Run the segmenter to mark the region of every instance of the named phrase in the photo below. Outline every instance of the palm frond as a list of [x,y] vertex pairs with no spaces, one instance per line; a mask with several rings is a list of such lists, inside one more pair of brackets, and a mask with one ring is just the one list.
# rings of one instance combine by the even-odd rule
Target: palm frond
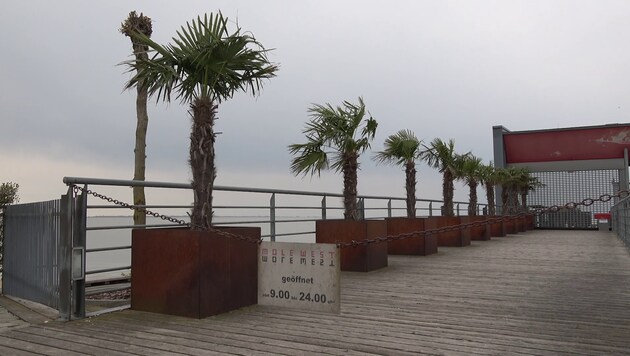
[[374,155],[373,159],[379,163],[384,164],[402,165],[403,166],[420,158],[422,154],[422,143],[411,130],[401,130],[396,133],[387,137],[384,144],[384,150],[378,152]]
[[264,80],[274,77],[278,69],[277,65],[269,62],[267,55],[270,50],[265,49],[250,33],[243,34],[240,27],[230,32],[227,18],[220,13],[205,15],[187,23],[178,30],[171,43],[164,46],[159,45],[145,36],[137,36],[156,54],[149,61],[130,61],[122,63],[139,72],[126,85],[127,89],[136,85],[139,80],[144,80],[149,86],[151,95],[158,94],[157,100],[171,101],[171,93],[175,93],[175,98],[184,103],[191,102],[195,97],[207,96],[219,103],[233,96],[236,91],[242,91],[257,95],[262,89]]
[[[364,117],[366,113],[363,99],[359,97],[359,103],[355,104],[345,100],[342,105],[334,107],[330,104],[314,104],[307,109],[310,119],[305,125],[303,132],[307,139],[307,143],[290,145],[289,149],[292,154],[296,156],[292,161],[291,171],[295,174],[319,173],[321,169],[331,169],[335,171],[343,171],[344,154],[352,153],[361,154],[370,147],[370,143],[375,134],[378,123],[371,117],[365,121]],[[321,158],[325,156],[325,164]],[[310,163],[313,167],[307,168]],[[320,157],[315,160],[314,156]]]
[[293,144],[289,146],[290,153],[296,156],[292,161],[290,169],[293,174],[298,175],[302,174],[305,175],[309,174],[313,176],[316,172],[319,175],[322,169],[327,169],[329,164],[327,153],[322,148],[321,142],[315,141],[310,141],[304,144]]

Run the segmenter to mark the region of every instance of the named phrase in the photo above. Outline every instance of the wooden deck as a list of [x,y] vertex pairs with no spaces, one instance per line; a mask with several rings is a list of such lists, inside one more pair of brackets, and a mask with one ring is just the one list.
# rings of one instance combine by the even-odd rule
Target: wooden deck
[[397,355],[427,354],[452,355],[615,355],[630,354],[630,253],[612,233],[576,231],[542,231],[538,230],[483,242],[473,242],[472,246],[461,248],[439,248],[439,254],[425,257],[389,256],[389,267],[373,273],[342,273],[342,306],[340,315],[321,314],[257,306],[206,319],[196,320],[126,310],[80,321],[37,323],[26,326],[6,328],[0,334],[0,354],[82,355],[86,354],[117,355],[139,354],[144,355],[185,354],[191,355],[246,354],[294,355],[305,354],[359,355],[374,354]]

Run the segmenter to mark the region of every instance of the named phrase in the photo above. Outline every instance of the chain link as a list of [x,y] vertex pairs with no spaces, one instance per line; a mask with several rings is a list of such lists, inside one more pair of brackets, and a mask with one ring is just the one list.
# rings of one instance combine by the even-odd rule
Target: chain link
[[501,216],[487,219],[484,221],[478,221],[462,224],[448,226],[440,228],[410,232],[373,238],[374,239],[354,240],[344,243],[337,243],[338,248],[358,247],[380,242],[401,240],[411,238],[420,237],[454,231],[458,231],[488,224],[492,224],[506,220],[515,220],[527,215],[534,215],[538,216],[543,214],[557,212],[562,209],[575,209],[580,206],[590,206],[597,202],[607,202],[614,198],[625,197],[630,193],[626,190],[622,190],[614,194],[604,194],[599,196],[599,198],[589,198],[585,199],[580,202],[570,202],[563,205],[556,205],[548,207],[536,209],[531,212],[522,212],[512,215]]
[[[534,215],[539,216],[544,214],[557,212],[563,209],[575,209],[581,206],[590,206],[597,202],[607,202],[614,198],[625,197],[630,193],[626,190],[622,190],[614,194],[605,194],[601,195],[597,198],[588,198],[584,199],[580,202],[570,202],[563,205],[555,205],[547,207],[535,209],[530,212],[521,212],[516,214],[496,217],[487,219],[484,221],[478,221],[462,224],[448,226],[440,228],[426,230],[422,230],[361,240],[353,240],[350,242],[342,243],[338,242],[336,247],[343,248],[365,246],[376,243],[401,240],[412,238],[422,237],[430,235],[462,230],[500,222],[508,220],[515,220],[527,215]],[[201,230],[211,231],[224,237],[236,239],[259,244],[262,242],[262,238],[253,238],[239,235],[220,230],[198,226],[194,226],[189,222],[164,215],[143,208],[135,207],[129,204],[95,192],[91,190],[74,185],[73,186],[75,193],[81,191],[98,198],[120,206],[145,213],[148,215],[181,225]]]
[[119,206],[144,213],[147,215],[177,224],[198,230],[203,230],[212,232],[224,237],[240,240],[252,243],[260,244],[262,242],[262,238],[254,238],[235,234],[221,230],[210,228],[206,228],[198,225],[194,225],[184,220],[175,218],[142,208],[134,206],[124,202],[79,186],[73,185],[73,189],[76,194],[80,191]]

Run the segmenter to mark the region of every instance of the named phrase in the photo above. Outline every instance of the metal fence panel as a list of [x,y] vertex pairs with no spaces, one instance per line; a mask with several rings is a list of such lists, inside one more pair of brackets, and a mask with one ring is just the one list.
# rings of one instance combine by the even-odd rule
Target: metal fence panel
[[[581,171],[539,172],[531,172],[532,176],[538,178],[545,186],[537,188],[528,195],[528,206],[535,208],[540,208],[558,205],[563,205],[569,202],[579,202],[587,198],[597,198],[604,194],[613,194],[619,190],[619,170],[586,170]],[[582,206],[576,209],[561,209],[556,212],[551,212],[537,217],[536,226],[540,228],[565,229],[586,229],[597,228],[597,222],[593,215],[597,213],[609,212],[615,201],[605,202],[597,201],[590,206]]]
[[60,200],[8,206],[4,217],[5,226],[3,288],[4,294],[37,302],[57,309],[59,302],[58,259],[57,247],[60,236],[60,221],[61,203]]
[[613,230],[617,235],[624,243],[629,250],[630,248],[630,196],[622,200],[613,206],[611,210],[612,216],[612,224]]

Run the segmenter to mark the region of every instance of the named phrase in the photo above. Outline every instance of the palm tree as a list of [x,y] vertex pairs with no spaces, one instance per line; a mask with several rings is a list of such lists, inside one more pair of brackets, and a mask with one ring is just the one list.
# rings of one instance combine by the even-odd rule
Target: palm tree
[[376,131],[377,123],[372,117],[364,121],[366,111],[363,99],[359,96],[359,104],[353,104],[345,100],[342,106],[333,107],[329,104],[321,105],[315,104],[308,110],[311,118],[303,132],[306,136],[308,142],[301,144],[293,144],[289,146],[290,153],[295,156],[291,163],[291,170],[293,174],[320,174],[321,170],[329,168],[337,172],[342,171],[344,179],[343,194],[344,214],[345,220],[359,220],[357,205],[357,172],[359,167],[358,156],[369,148]]
[[456,154],[454,150],[454,141],[451,139],[445,142],[436,137],[428,146],[423,145],[426,149],[423,154],[423,157],[429,166],[436,169],[443,174],[443,192],[444,208],[443,215],[448,216],[454,216],[453,203],[454,186],[453,182],[457,178],[463,157],[469,155],[469,153],[462,155]]
[[481,176],[481,181],[484,185],[486,191],[486,195],[488,206],[488,215],[492,216],[496,215],[495,198],[495,187],[499,180],[498,174],[492,162],[487,165],[482,165],[480,172]]
[[[143,80],[139,80],[136,85],[137,90],[136,105],[136,110],[137,122],[134,155],[134,173],[133,180],[137,180],[144,181],[146,168],[146,138],[148,123],[147,103],[148,93],[147,87]],[[148,60],[148,55],[149,47],[136,38],[135,33],[141,33],[148,38],[152,33],[152,24],[150,18],[141,14],[138,16],[136,12],[132,11],[121,25],[120,32],[131,39],[133,52],[137,61],[144,61]],[[146,201],[144,187],[137,186],[133,188],[133,201],[134,205],[146,205]],[[134,209],[134,225],[146,225],[146,213],[140,209]]]
[[173,43],[162,46],[138,32],[133,33],[143,43],[156,53],[148,60],[138,60],[126,62],[132,71],[138,71],[127,84],[125,88],[130,88],[142,81],[147,87],[150,95],[157,95],[158,100],[170,102],[172,94],[182,102],[189,105],[192,118],[192,127],[190,139],[190,160],[194,198],[191,214],[191,225],[193,229],[210,229],[212,224],[212,193],[216,175],[214,143],[216,136],[214,129],[218,104],[232,97],[236,91],[250,92],[254,96],[261,91],[264,79],[273,78],[278,68],[267,60],[267,50],[248,32],[241,32],[241,28],[237,26],[233,32],[228,31],[228,18],[219,13],[199,17],[183,26],[173,39]]
[[461,164],[459,175],[461,179],[465,181],[469,188],[469,195],[468,216],[477,216],[477,187],[482,178],[481,172],[482,168],[482,160],[479,158],[472,155],[468,155],[463,158]]
[[497,170],[498,174],[499,182],[502,188],[501,196],[502,200],[502,215],[508,215],[517,213],[519,185],[521,185],[523,180],[524,174],[528,174],[526,170],[512,166]]
[[521,207],[522,211],[527,211],[527,197],[530,191],[533,191],[540,187],[543,187],[544,185],[537,177],[533,177],[529,171],[526,169],[522,171],[522,175],[519,180],[519,193],[521,197]]
[[496,170],[497,176],[497,181],[501,188],[501,215],[509,215],[510,211],[509,206],[509,202],[511,179],[512,179],[510,173],[507,168],[500,168]]
[[412,218],[416,218],[416,197],[415,193],[416,189],[416,161],[422,157],[422,151],[421,147],[422,141],[417,138],[411,130],[401,130],[395,134],[391,135],[385,140],[384,147],[384,151],[379,151],[373,158],[380,163],[386,163],[398,165],[405,167],[406,183],[406,199],[407,217]]

